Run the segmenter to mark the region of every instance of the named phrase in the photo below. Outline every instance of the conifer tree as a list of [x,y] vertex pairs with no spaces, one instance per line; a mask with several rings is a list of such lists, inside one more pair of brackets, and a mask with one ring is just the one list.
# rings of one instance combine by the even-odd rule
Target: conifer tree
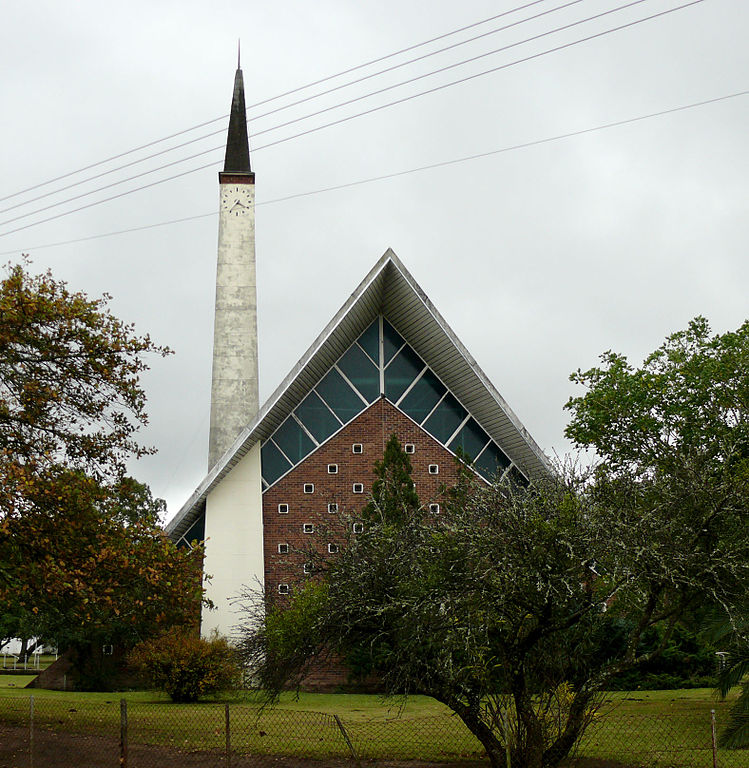
[[374,471],[377,478],[373,485],[371,499],[362,511],[362,519],[372,521],[377,520],[395,525],[403,525],[413,517],[420,507],[420,503],[412,477],[412,465],[409,457],[403,449],[396,435],[391,433],[385,448],[382,460],[375,462]]

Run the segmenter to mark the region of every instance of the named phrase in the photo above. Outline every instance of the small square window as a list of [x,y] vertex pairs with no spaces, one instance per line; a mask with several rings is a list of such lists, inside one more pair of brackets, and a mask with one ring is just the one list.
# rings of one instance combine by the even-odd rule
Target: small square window
[[335,554],[339,552],[339,545],[334,543],[329,543],[328,546],[328,552],[331,554]]
[[362,454],[363,452],[363,445],[360,443],[356,443],[352,445],[352,452],[355,454]]
[[278,593],[281,594],[289,594],[290,590],[289,585],[285,583],[282,583],[278,584]]
[[429,512],[432,514],[439,514],[440,512],[440,505],[437,503],[430,503],[429,506]]
[[312,483],[305,483],[303,487],[303,492],[306,494],[310,494],[314,493],[314,484]]
[[428,470],[429,474],[435,475],[439,473],[439,465],[437,464],[431,464],[428,466]]
[[352,524],[352,532],[356,534],[363,533],[364,529],[364,527],[363,523],[359,522]]
[[102,646],[102,655],[113,655],[113,645],[109,644]]
[[337,474],[338,472],[338,465],[336,464],[328,464],[327,467],[328,474]]
[[415,445],[410,443],[406,443],[404,446],[404,450],[406,454],[414,454],[415,452]]
[[362,494],[364,491],[364,485],[361,483],[354,483],[352,487],[353,493],[358,494]]
[[338,504],[336,503],[330,503],[327,505],[327,509],[328,513],[334,514],[338,512]]
[[306,574],[311,574],[313,570],[313,567],[311,563],[305,563],[303,566],[303,573]]
[[278,505],[278,513],[281,514],[288,514],[289,512],[289,505],[286,503],[282,503]]
[[314,533],[314,524],[310,523],[304,523],[303,526],[303,533],[307,534],[311,534]]
[[288,543],[282,543],[278,544],[278,553],[281,554],[288,554],[289,550],[289,546]]

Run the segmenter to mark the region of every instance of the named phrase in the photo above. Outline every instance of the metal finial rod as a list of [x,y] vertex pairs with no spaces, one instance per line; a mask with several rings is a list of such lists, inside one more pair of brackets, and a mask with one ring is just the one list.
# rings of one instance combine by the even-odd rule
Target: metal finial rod
[[241,62],[240,49],[240,39],[238,39],[238,52],[237,65],[237,69],[241,69],[241,65],[240,60]]

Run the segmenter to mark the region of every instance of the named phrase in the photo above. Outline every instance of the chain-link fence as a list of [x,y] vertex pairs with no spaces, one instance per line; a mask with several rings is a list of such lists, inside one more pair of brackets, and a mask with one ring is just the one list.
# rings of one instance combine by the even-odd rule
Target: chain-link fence
[[[480,744],[459,719],[447,714],[420,718],[398,717],[366,720],[321,713],[275,708],[262,709],[249,705],[147,703],[118,700],[64,700],[35,696],[27,698],[0,698],[0,768],[116,768],[195,768],[213,766],[232,768],[295,768],[316,764],[358,768],[364,763],[382,766],[391,763],[488,764]],[[723,723],[712,720],[711,711],[670,714],[625,714],[614,711],[594,720],[567,766],[578,768],[749,768],[749,750],[713,750],[713,723],[717,733]]]

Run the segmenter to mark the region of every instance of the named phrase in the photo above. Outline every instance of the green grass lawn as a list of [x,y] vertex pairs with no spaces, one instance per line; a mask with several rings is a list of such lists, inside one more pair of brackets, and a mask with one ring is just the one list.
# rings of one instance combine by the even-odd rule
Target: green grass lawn
[[[130,741],[152,743],[188,749],[220,749],[224,744],[224,704],[230,704],[233,747],[241,752],[291,755],[322,758],[348,757],[348,748],[333,715],[338,715],[361,758],[441,760],[472,759],[481,753],[480,745],[449,710],[429,697],[414,696],[405,702],[384,700],[377,696],[350,694],[284,694],[277,706],[260,710],[254,694],[241,693],[191,705],[172,704],[165,695],[154,692],[102,693],[57,692],[0,687],[0,720],[18,724],[28,722],[29,696],[33,692],[36,726],[117,737],[120,717],[120,697],[127,699]],[[710,710],[715,708],[719,725],[725,720],[728,703],[717,701],[710,689],[610,693],[598,719],[586,734],[579,752],[584,756],[607,758],[635,765],[645,753],[654,765],[677,764],[686,768],[710,764]],[[749,766],[749,752],[724,754],[720,766]],[[687,753],[674,752],[679,745],[690,747]]]

